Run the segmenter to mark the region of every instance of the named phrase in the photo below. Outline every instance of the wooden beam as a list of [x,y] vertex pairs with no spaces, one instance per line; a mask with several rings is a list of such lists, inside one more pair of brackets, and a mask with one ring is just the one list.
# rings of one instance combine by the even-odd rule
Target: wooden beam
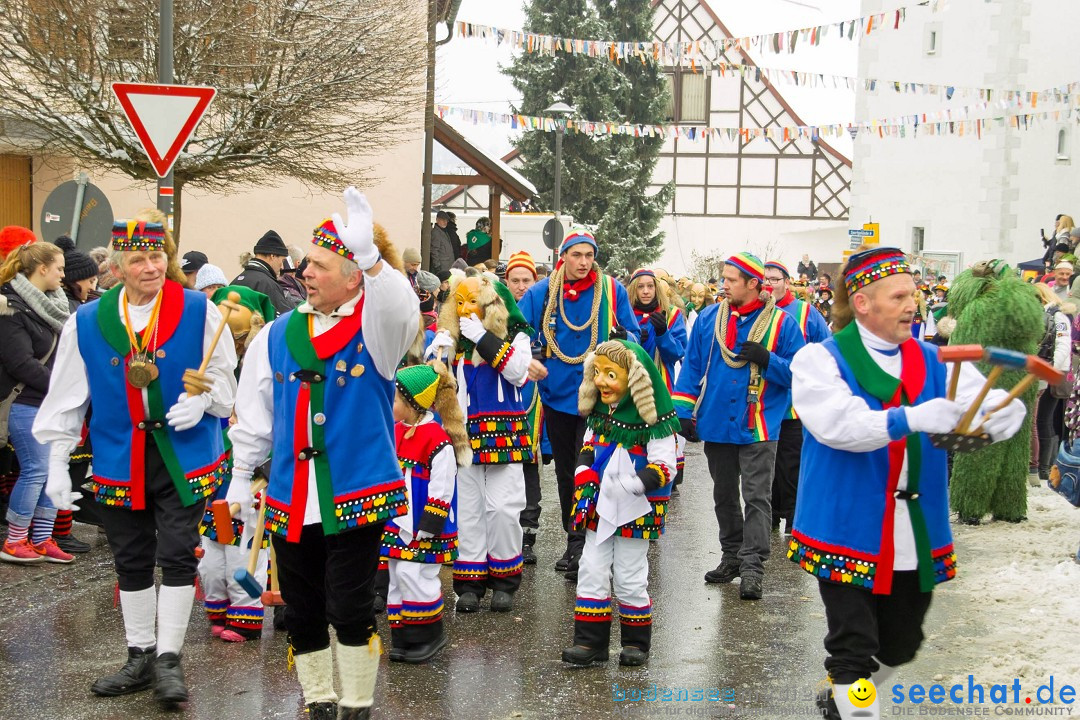
[[492,258],[498,262],[500,258],[501,246],[501,205],[502,191],[499,186],[492,185],[489,189],[489,215],[491,222],[491,228]]
[[442,184],[470,186],[481,185],[488,185],[490,181],[486,178],[479,175],[436,174],[432,174],[432,183],[436,185]]

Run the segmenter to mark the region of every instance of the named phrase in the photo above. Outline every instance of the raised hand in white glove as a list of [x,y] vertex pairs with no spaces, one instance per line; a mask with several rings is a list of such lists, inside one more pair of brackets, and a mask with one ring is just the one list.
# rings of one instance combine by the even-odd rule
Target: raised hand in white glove
[[368,270],[378,263],[380,256],[378,248],[374,245],[374,231],[373,212],[365,196],[353,186],[349,186],[342,195],[346,204],[348,223],[343,222],[339,214],[334,213],[331,217],[342,243],[353,253],[353,259],[362,270]]
[[459,319],[461,334],[472,342],[477,343],[483,336],[487,332],[482,323],[475,313],[468,317],[463,317]]
[[207,393],[191,396],[186,393],[182,393],[175,404],[170,408],[166,415],[166,419],[169,425],[179,432],[188,430],[196,426],[201,419],[211,403],[211,396]]
[[236,502],[240,507],[237,517],[246,525],[255,520],[254,499],[251,489],[251,482],[254,471],[238,468],[234,466],[232,472],[229,488],[225,498],[230,505]]
[[965,412],[966,408],[957,402],[942,398],[936,398],[912,407],[905,407],[905,413],[909,428],[911,432],[922,432],[934,434],[942,434],[952,432]]
[[624,490],[629,493],[636,496],[640,496],[645,494],[645,488],[642,480],[637,475],[619,474],[618,478],[621,485]]
[[439,330],[434,337],[429,345],[426,349],[424,355],[425,359],[429,359],[435,357],[442,359],[448,354],[443,350],[453,350],[455,343],[447,330]]
[[[994,442],[1002,441],[1010,438],[1018,432],[1028,411],[1022,401],[1014,398],[1009,404],[989,417],[982,424],[981,430],[989,434]],[[980,417],[990,412],[1008,397],[1008,392],[1002,389],[993,389],[987,395],[980,409]],[[981,420],[975,420],[974,425],[979,425]]]
[[75,510],[79,509],[74,503],[82,498],[82,493],[72,491],[72,483],[69,468],[70,449],[66,447],[58,447],[54,445],[50,452],[48,474],[45,489],[46,494],[57,510]]
[[415,539],[418,541],[422,541],[427,540],[433,537],[435,535],[431,532],[426,530],[418,530],[415,535]]

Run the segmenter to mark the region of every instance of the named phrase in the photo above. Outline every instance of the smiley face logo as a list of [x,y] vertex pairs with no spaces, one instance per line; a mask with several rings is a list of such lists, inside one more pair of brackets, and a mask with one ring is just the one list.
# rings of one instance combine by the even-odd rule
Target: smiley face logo
[[848,687],[848,697],[853,706],[857,708],[867,708],[876,700],[876,689],[872,682],[868,679],[860,679]]

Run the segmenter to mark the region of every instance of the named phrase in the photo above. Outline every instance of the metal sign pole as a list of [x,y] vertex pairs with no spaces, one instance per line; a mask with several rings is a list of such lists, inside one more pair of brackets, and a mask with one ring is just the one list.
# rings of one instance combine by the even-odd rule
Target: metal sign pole
[[[173,75],[173,0],[160,0],[159,27],[159,82],[163,84],[172,84],[174,80]],[[166,215],[169,228],[173,228],[173,209],[174,175],[171,168],[167,176],[158,180],[157,205],[158,209]]]
[[78,237],[79,227],[83,210],[83,204],[88,177],[87,173],[81,171],[77,177],[77,188],[75,201],[70,228],[70,236],[73,242],[77,243]]
[[[563,130],[565,126],[565,120],[560,119],[556,136],[554,192],[553,205],[554,215],[557,222],[560,221],[561,213],[561,180],[562,148]],[[553,271],[558,259],[558,248],[562,238],[557,238],[555,244],[552,249],[552,267]]]

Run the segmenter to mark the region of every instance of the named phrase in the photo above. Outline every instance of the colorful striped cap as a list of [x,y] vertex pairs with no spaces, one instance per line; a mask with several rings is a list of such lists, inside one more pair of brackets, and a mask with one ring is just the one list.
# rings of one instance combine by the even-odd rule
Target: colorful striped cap
[[640,277],[646,276],[655,278],[656,276],[654,271],[646,268],[635,270],[630,279],[630,283],[634,281]]
[[911,274],[911,268],[905,256],[901,250],[891,247],[879,247],[863,251],[852,255],[844,269],[844,283],[849,295],[876,281],[892,275],[901,274]]
[[163,224],[136,220],[118,220],[113,223],[112,236],[112,248],[117,251],[165,251],[165,230]]
[[421,412],[426,412],[431,406],[435,398],[439,380],[439,376],[430,365],[416,365],[403,368],[396,373],[396,387],[409,404]]
[[314,230],[312,243],[336,253],[349,260],[353,260],[354,257],[352,251],[347,248],[340,238],[332,219],[326,219]]
[[741,252],[732,256],[726,260],[726,264],[732,265],[753,278],[755,278],[761,282],[764,278],[764,266],[761,260],[754,255],[748,252]]
[[765,268],[773,268],[781,271],[786,278],[790,279],[791,275],[788,269],[781,262],[774,260],[769,260],[764,265]]
[[535,280],[537,278],[537,274],[535,262],[531,254],[526,251],[519,251],[511,254],[506,266],[506,275],[513,269],[518,268],[524,268],[530,272]]
[[598,247],[594,237],[587,229],[580,227],[571,228],[560,247],[559,252],[560,255],[564,254],[570,247],[577,244],[584,243],[591,245],[596,253],[598,251]]

